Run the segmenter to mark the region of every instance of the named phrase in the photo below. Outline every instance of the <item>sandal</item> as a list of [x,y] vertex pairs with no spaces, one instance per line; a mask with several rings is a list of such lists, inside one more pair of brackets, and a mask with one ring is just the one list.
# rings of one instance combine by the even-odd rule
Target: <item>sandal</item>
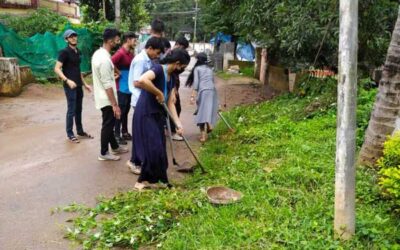
[[93,139],[94,137],[91,135],[85,132],[81,132],[83,133],[78,133],[79,136],[85,138],[89,139]]
[[80,143],[79,139],[74,136],[69,136],[68,139],[70,142],[75,143]]

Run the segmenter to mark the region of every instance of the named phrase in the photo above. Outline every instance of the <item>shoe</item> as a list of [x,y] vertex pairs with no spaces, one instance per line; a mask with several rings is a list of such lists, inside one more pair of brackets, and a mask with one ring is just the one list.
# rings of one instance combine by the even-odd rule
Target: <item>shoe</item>
[[105,155],[99,155],[98,158],[99,161],[116,161],[120,160],[120,157],[118,156],[113,155],[107,152]]
[[129,169],[133,174],[140,175],[141,171],[141,166],[134,165],[129,159],[127,162],[128,163],[126,163]]
[[183,141],[184,140],[183,137],[177,134],[173,134],[172,137],[173,140],[178,141]]
[[120,145],[127,145],[127,140],[126,142],[123,138],[119,137],[116,137],[117,143]]
[[131,133],[130,135],[127,131],[126,133],[122,133],[122,139],[127,140],[131,140],[132,138]]
[[128,148],[121,146],[120,146],[116,149],[111,149],[111,154],[116,155],[125,153],[129,152]]

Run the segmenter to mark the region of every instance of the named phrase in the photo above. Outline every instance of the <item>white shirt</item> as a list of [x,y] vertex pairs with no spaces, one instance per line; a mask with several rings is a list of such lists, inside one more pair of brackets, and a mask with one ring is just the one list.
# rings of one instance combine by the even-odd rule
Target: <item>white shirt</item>
[[110,106],[111,104],[106,92],[106,89],[113,88],[114,95],[117,102],[117,93],[115,80],[114,73],[114,66],[112,62],[110,53],[105,49],[101,47],[93,54],[91,62],[92,68],[93,83],[94,95],[96,109],[100,109],[106,106]]

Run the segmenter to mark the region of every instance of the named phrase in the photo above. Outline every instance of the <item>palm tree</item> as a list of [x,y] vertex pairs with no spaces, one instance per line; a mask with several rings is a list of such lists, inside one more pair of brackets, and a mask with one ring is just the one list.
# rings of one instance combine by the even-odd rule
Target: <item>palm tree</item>
[[382,155],[383,143],[388,135],[392,134],[396,126],[396,121],[399,117],[400,105],[400,7],[399,10],[397,19],[388,50],[382,73],[382,77],[379,83],[379,89],[366,133],[364,142],[360,154],[359,162],[363,165],[374,166],[378,158]]

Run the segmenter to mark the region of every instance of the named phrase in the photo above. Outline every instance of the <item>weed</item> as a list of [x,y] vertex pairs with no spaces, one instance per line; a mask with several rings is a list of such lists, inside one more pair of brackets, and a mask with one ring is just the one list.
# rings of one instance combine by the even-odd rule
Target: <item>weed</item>
[[[284,95],[274,100],[251,106],[235,108],[225,114],[237,130],[234,134],[227,134],[223,123],[217,126],[212,137],[200,151],[200,156],[208,172],[205,176],[197,172],[185,180],[185,189],[177,188],[171,190],[155,191],[139,193],[131,192],[120,194],[110,199],[101,200],[95,208],[84,208],[75,205],[82,214],[73,220],[73,225],[68,231],[68,237],[81,243],[84,248],[109,248],[113,246],[122,246],[134,248],[149,245],[165,249],[400,249],[400,219],[390,212],[390,204],[380,198],[375,172],[369,169],[359,168],[357,172],[357,221],[355,237],[351,241],[342,242],[334,238],[333,226],[336,118],[336,105],[324,105],[330,102],[332,93],[323,89],[321,92],[303,97],[291,95]],[[244,196],[240,203],[227,206],[213,206],[207,202],[204,190],[212,185],[225,185],[242,192]],[[369,115],[375,92],[360,90],[358,106],[358,138],[362,138]],[[305,111],[315,101],[325,104]]]

